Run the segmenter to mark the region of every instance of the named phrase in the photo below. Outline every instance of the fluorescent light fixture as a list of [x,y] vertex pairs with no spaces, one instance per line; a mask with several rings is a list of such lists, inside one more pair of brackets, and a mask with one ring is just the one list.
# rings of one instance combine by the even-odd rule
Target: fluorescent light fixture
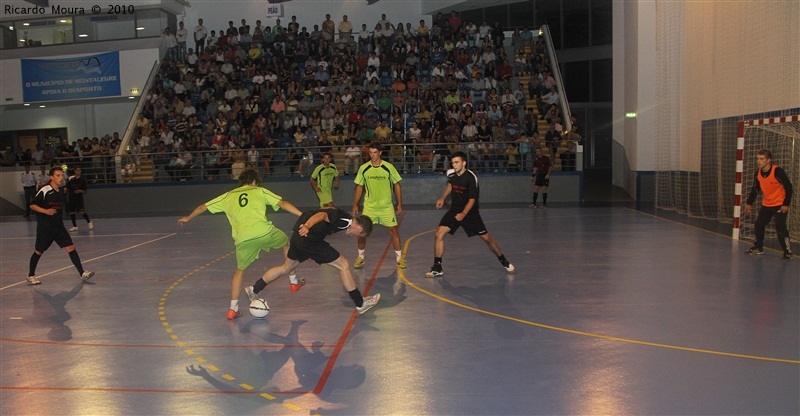
[[13,26],[9,26],[9,30],[13,31],[14,29],[14,27]]
[[43,105],[39,105],[39,108],[44,108],[47,106]]
[[635,112],[627,112],[625,115],[626,118],[630,118],[632,119],[637,117],[637,113]]
[[127,97],[130,99],[136,99],[134,98],[136,97],[132,96]]
[[134,87],[135,88],[131,88],[130,91],[132,95],[138,95],[139,93],[139,89]]
[[30,103],[25,103],[22,105],[26,106],[30,106]]
[[83,38],[88,37],[88,34],[80,34],[77,36]]
[[145,28],[143,27],[137,27],[136,30],[138,31],[145,30]]
[[22,24],[24,25],[22,26],[30,26],[30,23],[26,22]]
[[67,20],[63,19],[59,20],[60,23],[67,23]]

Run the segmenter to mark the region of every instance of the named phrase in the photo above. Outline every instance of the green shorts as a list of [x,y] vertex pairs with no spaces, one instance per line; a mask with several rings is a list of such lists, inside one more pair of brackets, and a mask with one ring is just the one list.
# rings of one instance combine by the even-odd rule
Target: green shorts
[[240,270],[246,270],[254,261],[258,259],[261,250],[268,252],[272,249],[278,249],[288,245],[288,239],[287,234],[275,227],[271,232],[259,237],[239,243],[236,247],[237,268]]
[[317,195],[319,199],[320,203],[320,208],[325,207],[325,205],[333,202],[332,199],[332,194],[333,193],[321,191],[323,192],[317,192]]
[[368,216],[372,220],[374,224],[379,224],[388,227],[393,227],[398,225],[395,212],[394,207],[379,209],[372,209],[365,207],[362,214]]

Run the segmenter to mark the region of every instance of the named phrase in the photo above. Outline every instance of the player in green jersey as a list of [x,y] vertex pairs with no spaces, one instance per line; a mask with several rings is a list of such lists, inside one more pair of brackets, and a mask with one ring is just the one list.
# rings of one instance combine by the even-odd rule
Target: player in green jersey
[[330,207],[334,207],[332,197],[332,189],[338,190],[339,184],[339,176],[337,168],[335,164],[331,163],[333,157],[331,153],[327,152],[322,155],[322,163],[314,169],[310,179],[310,183],[312,188],[316,193],[320,202],[320,208]]
[[240,186],[199,206],[190,214],[178,220],[179,225],[185,224],[198,215],[206,211],[213,213],[224,212],[232,228],[232,235],[236,249],[237,269],[233,277],[231,288],[231,304],[226,318],[233,319],[239,316],[238,300],[242,287],[242,280],[246,270],[259,256],[261,250],[268,251],[272,249],[283,248],[285,258],[289,247],[287,235],[279,229],[266,217],[267,207],[271,207],[276,211],[280,208],[298,216],[303,214],[294,205],[284,200],[279,196],[260,186],[261,180],[257,172],[252,169],[245,169],[239,177]]
[[[381,159],[382,147],[380,143],[373,142],[369,146],[370,160],[359,167],[354,181],[355,185],[353,206],[352,207],[353,215],[357,216],[359,212],[358,203],[364,194],[363,215],[369,216],[375,224],[380,224],[388,227],[396,257],[396,265],[401,268],[406,268],[406,263],[402,255],[398,223],[395,215],[402,213],[402,189],[400,183],[402,179],[394,166],[390,163]],[[358,256],[353,264],[356,269],[364,266],[364,253],[366,245],[366,237],[358,237]],[[396,211],[392,198],[393,194],[397,202]]]

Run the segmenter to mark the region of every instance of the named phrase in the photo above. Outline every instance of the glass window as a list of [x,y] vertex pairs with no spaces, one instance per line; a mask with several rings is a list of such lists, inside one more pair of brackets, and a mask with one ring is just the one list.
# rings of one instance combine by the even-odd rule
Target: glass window
[[163,28],[167,26],[167,18],[166,13],[158,9],[144,9],[142,10],[137,10],[136,17],[136,37],[156,37],[161,35]]
[[563,48],[589,47],[589,4],[588,0],[563,0],[563,35],[564,37]]
[[591,5],[591,27],[592,45],[606,45],[612,43],[612,7],[611,0],[592,0]]
[[34,19],[15,21],[13,27],[18,47],[51,45],[69,43],[73,43],[72,24],[72,17],[51,17],[43,19]]
[[[490,26],[494,27],[494,25],[496,20],[500,21],[501,25],[504,29],[508,29],[508,5],[500,5],[498,6],[488,7],[484,9],[485,13],[485,19]],[[476,24],[480,27],[480,22]]]
[[556,49],[562,49],[561,36],[560,1],[540,0],[535,3],[536,11],[536,27],[546,24],[548,25],[552,37],[553,47]]
[[527,26],[532,29],[535,27],[533,18],[534,6],[534,1],[526,1],[522,2],[509,4],[509,28],[522,28]]
[[76,42],[100,41],[107,40],[133,38],[136,37],[135,32],[135,20],[133,15],[89,15],[85,16],[75,16],[75,30],[77,38]]
[[613,67],[611,59],[604,59],[592,61],[592,102],[611,102],[613,93],[612,83],[613,81]]
[[562,64],[563,83],[566,90],[567,98],[570,103],[575,102],[590,102],[590,72],[590,61],[583,61],[581,62],[573,62]]
[[471,21],[478,27],[480,26],[483,19],[483,8],[473,10],[463,11],[460,14],[463,22]]

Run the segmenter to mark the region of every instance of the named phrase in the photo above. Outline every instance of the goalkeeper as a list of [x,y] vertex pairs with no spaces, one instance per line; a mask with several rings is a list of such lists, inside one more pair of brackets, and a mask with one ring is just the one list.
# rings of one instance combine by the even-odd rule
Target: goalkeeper
[[790,237],[787,227],[787,219],[793,192],[792,185],[784,169],[772,164],[772,153],[766,149],[762,149],[757,152],[757,162],[758,170],[755,175],[754,183],[746,202],[745,209],[745,214],[749,214],[753,203],[759,191],[763,193],[761,204],[755,224],[755,242],[753,247],[746,252],[750,254],[762,255],[766,227],[774,215],[776,232],[780,244],[784,251],[783,258],[788,260],[792,258]]

